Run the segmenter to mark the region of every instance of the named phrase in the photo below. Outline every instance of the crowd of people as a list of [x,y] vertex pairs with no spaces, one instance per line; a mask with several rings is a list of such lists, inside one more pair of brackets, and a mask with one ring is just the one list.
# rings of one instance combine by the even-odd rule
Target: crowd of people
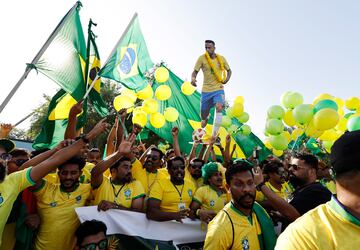
[[[125,121],[126,111],[121,110],[118,118],[112,127],[102,120],[89,133],[76,137],[77,133],[72,126],[68,126],[65,138],[58,146],[52,149],[31,152],[15,147],[12,141],[5,138],[0,140],[1,163],[0,168],[0,230],[2,237],[0,249],[107,249],[106,225],[98,221],[87,221],[80,224],[74,209],[78,207],[94,205],[102,212],[115,209],[145,213],[148,219],[158,221],[179,221],[188,218],[208,224],[204,249],[349,249],[360,244],[360,193],[360,159],[357,153],[360,148],[360,131],[346,133],[334,144],[330,157],[331,165],[306,152],[298,152],[280,159],[270,156],[261,162],[252,157],[248,159],[234,159],[230,150],[230,134],[226,139],[224,149],[213,136],[207,145],[195,140],[191,151],[187,156],[179,150],[179,129],[175,126],[171,131],[174,146],[164,153],[154,145],[137,144],[136,137],[142,128],[135,124],[129,134],[119,124]],[[101,152],[96,148],[89,149],[92,140],[110,129],[104,160]],[[219,147],[222,154],[221,160],[214,154],[214,147]],[[78,104],[72,108],[80,112],[82,106]],[[76,124],[76,114],[72,118]]]

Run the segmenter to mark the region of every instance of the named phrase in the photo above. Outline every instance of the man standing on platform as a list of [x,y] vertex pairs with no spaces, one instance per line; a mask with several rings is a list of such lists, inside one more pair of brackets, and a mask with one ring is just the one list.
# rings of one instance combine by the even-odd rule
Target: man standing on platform
[[198,58],[192,74],[191,80],[191,84],[196,87],[196,77],[201,68],[203,72],[204,77],[201,98],[201,126],[204,131],[208,121],[209,113],[211,108],[215,107],[216,108],[213,126],[212,136],[216,136],[220,127],[222,119],[222,112],[225,99],[224,86],[229,80],[231,76],[231,70],[225,58],[220,55],[215,53],[215,42],[211,40],[205,40],[205,46],[206,52]]

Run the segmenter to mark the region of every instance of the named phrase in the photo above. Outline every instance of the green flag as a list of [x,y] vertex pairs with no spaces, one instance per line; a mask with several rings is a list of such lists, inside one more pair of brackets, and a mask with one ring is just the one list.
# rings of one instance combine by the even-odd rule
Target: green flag
[[86,44],[79,16],[80,2],[78,2],[63,18],[44,46],[45,50],[37,62],[33,65],[37,70],[56,82],[59,86],[73,97],[77,101],[83,97],[85,90],[84,72],[86,55]]
[[[88,88],[92,83],[94,79],[95,81],[96,76],[100,70],[101,66],[100,60],[100,56],[95,42],[95,36],[91,29],[92,22],[90,19],[89,23],[88,34],[88,46],[87,51],[88,57],[86,72],[88,72],[87,83],[88,81]],[[101,96],[101,88],[103,84],[101,81],[101,78],[98,78],[95,83],[89,94],[89,99],[97,113],[98,113],[103,117],[107,116],[109,113],[107,106]]]
[[129,89],[138,91],[144,88],[147,84],[144,73],[154,66],[150,58],[143,35],[140,28],[136,13],[124,33],[115,47],[107,62],[100,71],[99,75],[106,78],[112,79],[120,83]]
[[[175,108],[179,112],[179,116],[178,120],[172,123],[168,122],[160,129],[155,128],[148,122],[146,126],[148,128],[167,141],[172,142],[172,136],[170,132],[171,128],[175,126],[179,127],[179,142],[182,153],[183,152],[189,153],[192,146],[189,142],[193,141],[192,136],[192,132],[196,129],[201,127],[200,108],[200,94],[195,91],[193,95],[188,96],[184,95],[181,90],[181,86],[184,81],[182,80],[169,70],[169,78],[166,83],[171,89],[172,93],[171,98],[165,101],[158,101],[159,107],[159,112],[163,114],[166,108],[171,107]],[[259,146],[260,150],[260,160],[261,160],[268,156],[270,152],[258,137],[251,133],[250,135],[246,136],[238,134],[232,136],[231,145],[236,144],[238,145],[236,152],[238,158],[246,158],[251,156],[254,148]],[[213,112],[211,112],[211,116],[209,119],[209,123],[205,130],[211,135],[213,118]],[[219,133],[222,143],[225,143],[225,139],[227,132],[224,128],[220,128]],[[232,123],[240,127],[242,124],[236,119],[232,119]],[[221,152],[215,146],[215,153],[221,157]],[[155,82],[152,86],[154,92],[159,85]]]

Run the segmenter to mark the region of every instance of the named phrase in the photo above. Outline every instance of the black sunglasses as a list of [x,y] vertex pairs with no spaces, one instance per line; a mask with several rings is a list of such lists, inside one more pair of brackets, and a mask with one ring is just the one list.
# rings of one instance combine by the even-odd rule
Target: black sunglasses
[[29,160],[25,159],[17,159],[15,160],[11,160],[11,162],[13,162],[19,167],[23,165],[23,164]]
[[160,159],[159,158],[158,156],[148,154],[147,156],[146,154],[146,158],[150,158],[155,161]]
[[0,155],[0,158],[5,161],[7,161],[11,160],[12,157],[11,154],[7,153],[4,153]]
[[95,250],[97,246],[100,250],[103,250],[107,249],[108,244],[108,240],[106,239],[104,239],[96,243],[91,243],[81,246],[81,249],[90,250]]

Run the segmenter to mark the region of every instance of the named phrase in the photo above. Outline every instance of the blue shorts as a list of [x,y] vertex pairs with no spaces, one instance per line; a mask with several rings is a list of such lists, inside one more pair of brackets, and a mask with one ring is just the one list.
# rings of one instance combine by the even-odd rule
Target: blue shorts
[[201,97],[201,118],[202,120],[206,120],[209,114],[211,108],[215,106],[218,103],[224,105],[225,99],[225,95],[224,90],[216,90],[218,91],[210,92],[202,92]]

